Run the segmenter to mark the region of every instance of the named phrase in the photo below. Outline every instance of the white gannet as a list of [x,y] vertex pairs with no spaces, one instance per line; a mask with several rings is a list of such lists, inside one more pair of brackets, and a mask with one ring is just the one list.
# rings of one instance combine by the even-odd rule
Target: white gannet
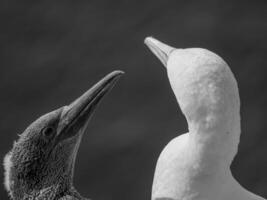
[[252,193],[243,188],[234,178],[230,170],[230,166],[234,158],[237,153],[240,135],[240,101],[237,83],[232,72],[224,60],[214,53],[208,50],[199,48],[177,49],[167,45],[151,37],[147,37],[144,42],[150,49],[160,60],[167,69],[168,77],[173,91],[184,115],[185,115],[188,125],[189,132],[175,138],[164,148],[158,160],[153,181],[152,194],[152,200],[263,200],[265,199]]

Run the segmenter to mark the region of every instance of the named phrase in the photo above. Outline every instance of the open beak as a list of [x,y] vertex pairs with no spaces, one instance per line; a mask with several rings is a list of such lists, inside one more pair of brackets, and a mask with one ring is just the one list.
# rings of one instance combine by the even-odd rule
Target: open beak
[[91,88],[69,105],[64,107],[61,116],[58,128],[57,142],[61,141],[68,138],[72,137],[80,132],[80,130],[85,129],[88,122],[94,111],[99,103],[107,93],[107,92],[111,90],[119,78],[124,72],[120,71],[114,71],[106,76],[97,83]]
[[159,59],[163,64],[166,68],[167,67],[167,63],[169,56],[174,49],[175,51],[175,48],[165,44],[156,39],[152,37],[146,37],[144,42],[148,47]]

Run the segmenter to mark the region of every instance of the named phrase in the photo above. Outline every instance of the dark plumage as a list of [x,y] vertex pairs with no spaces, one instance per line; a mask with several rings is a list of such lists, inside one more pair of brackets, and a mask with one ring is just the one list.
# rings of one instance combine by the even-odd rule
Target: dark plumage
[[122,73],[121,71],[116,71],[109,74],[100,81],[71,104],[58,109],[42,116],[30,125],[20,136],[17,142],[15,142],[11,151],[6,156],[4,160],[5,174],[5,186],[12,200],[85,200],[75,189],[72,184],[75,159],[83,133],[89,120],[89,119],[97,105],[105,94],[110,90]]

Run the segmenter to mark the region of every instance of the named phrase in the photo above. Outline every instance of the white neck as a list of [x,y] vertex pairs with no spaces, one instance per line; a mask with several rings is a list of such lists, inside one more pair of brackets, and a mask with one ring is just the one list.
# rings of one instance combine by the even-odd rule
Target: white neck
[[211,123],[206,126],[200,125],[201,122],[193,122],[188,121],[189,133],[189,140],[188,140],[190,148],[195,148],[191,150],[196,154],[195,156],[198,160],[200,168],[203,164],[203,170],[207,170],[210,174],[216,171],[217,174],[219,169],[223,171],[228,171],[231,164],[237,152],[238,148],[239,141],[240,135],[240,120],[239,109],[237,110],[231,110],[231,112],[226,113],[216,114],[211,121]]
[[207,129],[205,129],[197,123],[188,121],[189,129],[189,133],[185,134],[174,139],[167,145],[161,154],[157,164],[157,168],[155,173],[153,186],[152,199],[156,199],[160,197],[170,197],[176,199],[214,199],[214,195],[230,189],[237,186],[230,171],[230,165],[237,151],[240,133],[240,117],[238,111],[230,118],[225,118],[221,126],[214,124]]

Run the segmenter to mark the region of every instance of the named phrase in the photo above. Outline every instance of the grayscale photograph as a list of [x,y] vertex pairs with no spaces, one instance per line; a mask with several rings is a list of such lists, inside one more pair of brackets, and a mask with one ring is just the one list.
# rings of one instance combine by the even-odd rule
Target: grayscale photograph
[[245,0],[228,1],[218,0],[194,1],[174,0],[146,0],[142,1],[126,0],[71,0],[35,1],[1,0],[0,5],[0,90],[0,156],[2,160],[0,175],[2,182],[0,189],[0,200],[267,200],[267,125],[266,121],[267,103],[267,0]]

